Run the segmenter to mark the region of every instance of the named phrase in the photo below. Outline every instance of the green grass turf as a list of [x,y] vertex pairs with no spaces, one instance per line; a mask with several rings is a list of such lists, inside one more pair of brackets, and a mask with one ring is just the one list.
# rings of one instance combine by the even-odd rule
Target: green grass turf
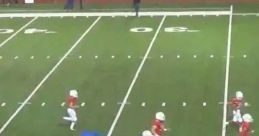
[[[197,136],[204,135],[217,136],[221,134],[223,106],[217,103],[223,101],[228,25],[228,17],[167,17],[144,66],[128,100],[130,104],[126,106],[113,133],[114,136],[127,136],[138,135],[145,129],[149,129],[155,113],[160,110],[165,112],[167,117],[167,124],[172,130],[164,135],[172,135],[183,136],[190,135]],[[25,107],[1,135],[6,136],[15,136],[20,134],[28,136],[44,136],[48,135],[55,136],[65,136],[78,135],[83,129],[100,131],[103,135],[107,133],[119,108],[118,102],[122,101],[152,38],[162,18],[158,17],[125,18],[121,17],[103,17],[86,36],[43,85],[30,101],[32,104]],[[54,34],[41,34],[27,35],[20,33],[0,49],[0,55],[4,57],[0,61],[1,69],[0,73],[1,77],[0,102],[7,102],[6,107],[0,107],[0,119],[1,125],[6,121],[19,105],[17,103],[23,101],[54,65],[90,25],[97,18],[39,18],[27,28],[36,28],[47,29],[58,32]],[[256,73],[257,67],[257,50],[258,20],[255,16],[247,17],[234,16],[233,24],[232,55],[230,70],[230,88],[229,93],[230,97],[234,95],[235,90],[239,89],[244,90],[246,99],[253,105],[245,110],[252,113],[256,119],[258,115],[256,83],[258,77]],[[78,115],[79,121],[76,127],[76,133],[68,130],[69,125],[61,119],[66,113],[66,108],[59,105],[66,100],[69,89],[79,89],[79,102],[86,102],[86,106],[78,109]],[[31,19],[6,19],[0,26],[18,29]],[[182,26],[201,31],[194,33],[170,33],[164,32],[164,27]],[[142,26],[154,28],[150,33],[135,33],[129,32],[129,28]],[[228,136],[232,136],[237,132],[237,128],[229,127],[227,132]],[[0,35],[2,41],[10,35]],[[141,107],[141,102],[147,102],[146,107]],[[106,107],[101,107],[101,102],[106,102]],[[187,107],[182,107],[182,102],[187,102]],[[242,58],[243,53],[247,54],[247,59]],[[207,102],[207,106],[203,107],[201,102]],[[45,107],[40,106],[42,102],[46,102]],[[166,107],[161,106],[162,102],[166,102]],[[35,56],[34,60],[29,59],[31,55]],[[179,59],[175,58],[178,54],[182,56]],[[215,58],[209,58],[212,53]],[[165,56],[162,60],[159,55]],[[16,55],[19,59],[13,60]],[[256,129],[257,123],[252,126]],[[197,58],[192,58],[195,53]],[[98,59],[93,58],[98,54]],[[82,55],[82,59],[77,58]],[[45,58],[49,55],[50,59]],[[111,59],[112,54],[115,58]],[[129,54],[132,58],[128,59]]]
[[[259,33],[258,22],[259,24],[259,18],[251,17],[245,17],[239,16],[234,18],[233,23],[233,29],[232,52],[231,52],[234,57],[231,61],[230,72],[230,86],[229,90],[230,96],[234,95],[235,91],[240,90],[244,91],[245,100],[251,104],[251,106],[244,109],[244,113],[251,113],[254,117],[255,122],[253,124],[253,128],[256,129],[258,128],[258,116],[259,118],[258,111],[259,107],[258,106],[258,81],[259,77],[258,70],[259,66],[257,62],[258,62],[259,58],[258,53],[258,45],[259,39],[256,37]],[[232,128],[229,128],[229,135],[235,133]],[[243,57],[246,53],[247,57],[245,60]],[[256,131],[255,135],[259,134]]]
[[[150,55],[153,58],[148,60],[132,94],[129,101],[135,104],[125,109],[125,113],[122,117],[115,134],[116,136],[123,135],[128,136],[133,135],[137,135],[141,130],[150,128],[151,120],[153,119],[154,113],[160,110],[165,112],[168,117],[167,125],[173,130],[165,135],[176,135],[180,136],[191,135],[206,135],[217,136],[221,134],[222,110],[221,105],[216,104],[218,101],[222,101],[224,82],[224,77],[225,53],[228,22],[226,17],[221,17],[217,18],[213,17],[208,17],[205,19],[202,17],[189,18],[191,17],[168,17],[163,27],[180,26],[184,26],[190,29],[200,30],[200,32],[194,33],[169,33],[161,31],[161,32]],[[143,101],[147,102],[147,108],[142,108],[138,105]],[[137,125],[135,121],[130,118],[134,116],[137,120],[138,115],[142,117]],[[208,103],[208,107],[203,107],[201,103],[206,102]],[[182,108],[181,104],[183,102],[187,102],[187,106]],[[162,102],[169,104],[165,107],[161,107]],[[209,56],[213,53],[215,57],[213,60]],[[192,58],[194,54],[198,55],[196,59]],[[158,58],[160,55],[164,55],[163,59]],[[177,59],[177,54],[181,55],[181,58]],[[211,123],[206,122],[210,120]],[[128,129],[129,125],[131,129]]]
[[[1,96],[1,101],[9,104],[7,113],[5,112],[1,112],[6,116],[2,116],[1,121],[5,119],[11,113],[18,107],[17,103],[22,102],[35,87],[40,81],[54,65],[58,61],[59,57],[63,56],[65,51],[67,51],[71,46],[77,39],[93,20],[84,18],[80,19],[74,19],[72,18],[63,20],[58,18],[54,19],[47,19],[42,18],[37,20],[27,28],[32,28],[37,27],[51,29],[58,32],[57,34],[53,35],[40,34],[28,35],[23,34],[23,31],[17,35],[17,36],[2,47],[0,53],[3,58],[0,63],[1,63],[1,86],[5,86],[6,88],[0,90]],[[46,58],[49,54],[52,58],[48,60]],[[31,56],[35,56],[34,60],[29,59]],[[19,59],[15,60],[14,59],[15,56],[19,56]],[[11,22],[16,19],[11,19],[13,20],[8,20]],[[68,30],[63,28],[68,27]]]

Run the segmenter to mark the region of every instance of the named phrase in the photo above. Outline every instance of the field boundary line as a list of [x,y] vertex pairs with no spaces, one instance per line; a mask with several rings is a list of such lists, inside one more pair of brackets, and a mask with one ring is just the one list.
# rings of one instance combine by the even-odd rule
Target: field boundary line
[[17,115],[24,107],[35,94],[43,84],[51,75],[65,59],[73,50],[83,39],[90,31],[101,18],[102,17],[98,17],[87,29],[80,37],[72,46],[64,55],[55,65],[47,74],[36,87],[30,94],[16,110],[0,129],[0,135],[2,134],[5,129]]
[[145,54],[145,55],[140,64],[129,87],[125,96],[120,107],[112,124],[108,132],[107,136],[111,136],[116,125],[126,104],[127,104],[127,101],[135,84],[144,65],[151,50],[158,35],[164,22],[166,18],[166,16],[164,16],[161,21],[151,41]]
[[230,8],[231,14],[229,16],[229,22],[228,33],[227,50],[226,68],[225,71],[226,69],[225,80],[224,97],[224,99],[223,113],[222,128],[222,136],[225,136],[226,134],[226,128],[227,112],[227,104],[228,98],[229,82],[230,65],[231,48],[231,44],[232,30],[232,20],[233,14],[232,16],[233,10],[233,5],[231,5]]
[[25,29],[23,28],[25,28],[35,21],[38,17],[35,17],[27,23],[14,33],[0,44],[0,48],[4,46],[5,44],[17,35],[17,34],[23,30]]
[[[0,14],[0,18],[4,18],[9,17],[11,18],[16,17],[77,17],[100,16],[109,16],[107,17],[114,16],[135,16],[135,12],[87,12],[89,13],[85,12],[69,13],[66,12],[62,13],[2,13]],[[206,15],[217,15],[215,16],[222,15],[230,15],[230,11],[181,11],[177,12],[139,12],[139,16],[189,16]]]

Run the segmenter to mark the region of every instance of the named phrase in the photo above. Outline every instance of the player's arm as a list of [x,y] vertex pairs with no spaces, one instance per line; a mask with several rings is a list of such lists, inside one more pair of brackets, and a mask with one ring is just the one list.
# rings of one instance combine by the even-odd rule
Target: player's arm
[[154,124],[151,129],[151,133],[155,136],[158,136],[155,131],[157,128],[156,124],[155,126]]

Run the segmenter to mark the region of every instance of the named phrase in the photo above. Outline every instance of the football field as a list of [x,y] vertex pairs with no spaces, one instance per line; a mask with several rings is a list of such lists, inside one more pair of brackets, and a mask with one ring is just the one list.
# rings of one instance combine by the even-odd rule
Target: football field
[[[242,111],[252,114],[255,120],[252,127],[255,131],[254,135],[258,135],[258,125],[257,121],[259,117],[258,97],[259,69],[259,14],[234,13],[231,7],[220,11],[151,12],[143,12],[140,17],[136,17],[129,13],[89,13],[81,14],[74,13],[26,14],[0,14],[0,129],[0,136],[79,136],[82,130],[97,131],[104,136],[140,136],[142,131],[150,128],[156,112],[161,111],[166,115],[166,126],[171,130],[164,133],[165,136],[238,136],[238,128],[234,125],[225,126],[225,122],[231,119],[232,112],[226,102],[234,96],[236,91],[242,91],[246,102],[251,105]],[[78,121],[76,125],[76,131],[69,131],[69,124],[61,118],[66,115],[66,100],[70,89],[78,89],[79,96]]]

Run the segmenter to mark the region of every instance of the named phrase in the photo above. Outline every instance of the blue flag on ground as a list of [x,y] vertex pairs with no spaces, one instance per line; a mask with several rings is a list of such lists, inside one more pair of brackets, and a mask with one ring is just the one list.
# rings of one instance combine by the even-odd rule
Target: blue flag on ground
[[88,131],[84,130],[86,131],[82,131],[80,136],[101,136],[98,132],[90,131]]

